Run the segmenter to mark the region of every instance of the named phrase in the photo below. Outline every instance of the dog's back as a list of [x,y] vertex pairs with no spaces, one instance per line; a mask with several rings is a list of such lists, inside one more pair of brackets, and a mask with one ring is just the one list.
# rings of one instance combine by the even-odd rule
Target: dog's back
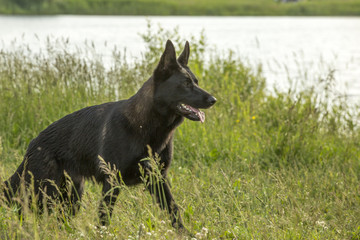
[[[68,174],[76,178],[81,177],[88,177],[95,176],[95,161],[103,144],[102,131],[106,123],[106,119],[110,117],[112,110],[117,105],[121,105],[121,103],[106,103],[101,105],[93,106],[85,108],[70,114],[51,124],[30,142],[23,161],[14,174],[8,179],[7,184],[8,190],[6,196],[10,201],[11,195],[8,194],[18,192],[20,181],[22,176],[25,182],[30,182],[30,178],[33,177],[35,183],[40,180],[49,179],[53,180],[59,186],[64,179],[64,171]],[[31,171],[31,175],[27,174]]]

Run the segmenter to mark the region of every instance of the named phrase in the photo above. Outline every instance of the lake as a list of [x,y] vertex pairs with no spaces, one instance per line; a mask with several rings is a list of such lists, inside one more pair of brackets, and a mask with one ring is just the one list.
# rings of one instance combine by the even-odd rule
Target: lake
[[119,16],[0,16],[0,48],[9,48],[14,38],[19,43],[27,44],[34,49],[40,49],[44,44],[47,37],[60,38],[68,38],[72,44],[81,48],[85,41],[94,42],[97,49],[104,57],[108,59],[115,45],[119,49],[126,49],[129,58],[134,57],[139,57],[145,46],[139,34],[146,31],[148,19],[155,25],[159,24],[166,29],[173,29],[178,25],[180,34],[186,38],[192,35],[199,36],[201,31],[204,30],[209,45],[215,47],[220,51],[234,50],[237,56],[241,58],[250,65],[262,64],[269,88],[274,85],[285,90],[289,85],[288,77],[300,86],[314,84],[314,77],[325,77],[330,70],[335,70],[335,78],[339,85],[339,95],[345,94],[353,101],[360,101],[360,18],[354,17],[181,17],[177,16],[163,17]]

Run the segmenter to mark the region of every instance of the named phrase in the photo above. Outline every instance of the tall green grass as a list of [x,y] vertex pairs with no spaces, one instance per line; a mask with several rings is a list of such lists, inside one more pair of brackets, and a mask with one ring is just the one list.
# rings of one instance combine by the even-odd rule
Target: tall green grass
[[196,0],[198,1],[186,0],[179,1],[173,0],[81,0],[64,0],[60,1],[40,0],[0,0],[0,13],[5,14],[84,14],[107,15],[179,15],[242,16],[282,16],[286,15],[291,16],[358,16],[360,13],[360,0],[301,0],[297,2],[284,3],[280,0],[255,0]]
[[[266,80],[262,76],[261,70],[248,67],[233,53],[218,55],[214,50],[209,61],[204,63],[204,55],[207,49],[205,36],[196,36],[191,39],[190,67],[198,77],[200,85],[216,96],[218,101],[214,107],[206,111],[206,120],[204,124],[187,120],[176,131],[173,165],[170,169],[169,176],[175,198],[180,207],[185,224],[197,239],[360,239],[360,148],[359,107],[349,106],[345,99],[335,99],[331,97],[334,80],[331,73],[324,73],[314,87],[270,93],[266,88]],[[121,52],[114,51],[111,66],[106,65],[91,46],[85,50],[70,51],[68,43],[49,40],[45,49],[40,53],[23,46],[13,49],[1,49],[0,56],[0,176],[4,180],[13,173],[20,162],[30,140],[49,124],[67,114],[90,105],[126,98],[132,95],[150,75],[161,54],[167,38],[173,39],[179,52],[185,42],[175,33],[149,27],[149,31],[143,37],[147,48],[143,59],[129,63]],[[19,218],[15,207],[8,207],[0,199],[0,239],[185,239],[191,237],[179,234],[172,228],[167,214],[154,204],[142,185],[130,188],[121,185],[121,193],[115,208],[111,224],[105,228],[98,227],[97,209],[100,199],[100,186],[88,181],[79,215],[61,222],[61,210],[39,216],[29,211]]]

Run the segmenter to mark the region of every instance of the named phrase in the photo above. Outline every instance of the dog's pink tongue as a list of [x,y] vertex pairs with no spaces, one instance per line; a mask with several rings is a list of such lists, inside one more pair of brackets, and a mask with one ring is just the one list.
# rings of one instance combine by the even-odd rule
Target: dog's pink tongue
[[201,123],[204,123],[205,119],[205,113],[196,108],[192,107],[188,105],[187,105],[198,117],[199,118]]
[[200,118],[200,122],[203,123],[204,123],[205,119],[205,113],[199,110],[197,113],[198,117]]

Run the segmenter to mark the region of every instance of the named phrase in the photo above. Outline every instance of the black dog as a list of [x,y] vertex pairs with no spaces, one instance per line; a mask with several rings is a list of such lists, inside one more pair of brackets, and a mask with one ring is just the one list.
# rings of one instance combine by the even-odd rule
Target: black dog
[[[169,187],[165,179],[171,162],[173,145],[173,135],[176,127],[180,125],[185,117],[194,121],[204,121],[206,115],[197,108],[209,108],[216,102],[215,98],[198,86],[198,81],[187,65],[190,51],[188,41],[178,60],[172,42],[168,39],[165,50],[157,66],[149,80],[145,82],[138,92],[129,99],[85,108],[68,115],[53,123],[40,133],[29,145],[23,161],[16,171],[5,184],[5,196],[10,203],[15,195],[19,190],[22,180],[29,188],[32,181],[39,206],[43,201],[45,196],[57,199],[71,206],[71,212],[76,213],[83,191],[84,179],[93,178],[103,185],[103,200],[100,206],[100,220],[102,224],[107,224],[120,189],[112,186],[110,173],[105,166],[110,166],[116,170],[118,178],[127,185],[134,185],[142,182],[142,174],[148,175],[153,170],[148,160],[144,160],[151,154],[158,155],[161,168],[161,177],[156,181],[147,180],[146,185],[151,194],[155,196],[162,209],[167,209],[171,216],[173,226],[182,229],[183,224]],[[67,178],[71,180],[71,187],[66,187]]]

